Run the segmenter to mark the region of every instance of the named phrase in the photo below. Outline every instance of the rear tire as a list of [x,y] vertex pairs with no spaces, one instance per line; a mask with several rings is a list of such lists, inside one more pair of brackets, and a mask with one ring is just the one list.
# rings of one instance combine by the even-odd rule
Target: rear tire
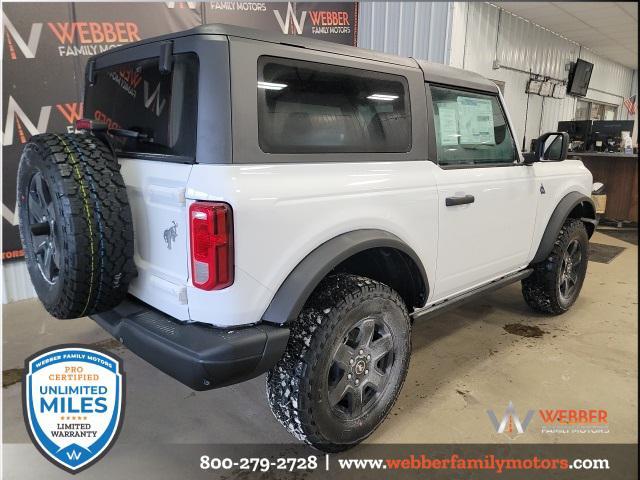
[[532,274],[522,281],[522,293],[527,304],[535,311],[553,315],[559,315],[569,310],[578,297],[586,275],[589,253],[589,241],[587,232],[583,222],[577,219],[568,218],[559,233],[552,250],[547,259],[534,265],[534,270]]
[[135,272],[133,260],[133,231],[131,213],[118,163],[107,146],[93,136],[76,134],[41,134],[33,137],[25,146],[18,170],[18,193],[20,233],[30,276],[37,294],[48,312],[55,317],[63,319],[80,317],[109,310],[119,304],[124,298]]
[[267,376],[267,394],[272,411],[277,419],[292,435],[323,451],[332,452],[346,450],[368,437],[386,417],[397,398],[407,373],[411,348],[410,341],[410,320],[405,306],[399,295],[388,286],[370,279],[347,274],[338,274],[326,278],[316,289],[291,329],[290,339],[283,357]]

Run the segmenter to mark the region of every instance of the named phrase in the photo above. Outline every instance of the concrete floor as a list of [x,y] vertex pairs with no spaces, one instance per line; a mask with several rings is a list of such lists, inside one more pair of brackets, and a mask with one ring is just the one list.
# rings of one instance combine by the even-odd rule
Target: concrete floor
[[[623,246],[627,249],[609,264],[591,263],[580,298],[569,313],[552,319],[532,313],[522,300],[519,284],[512,285],[437,318],[414,325],[411,367],[402,394],[389,417],[367,442],[374,443],[489,443],[510,441],[536,443],[635,442],[637,438],[637,352],[638,338],[637,273],[638,247],[596,232],[592,242]],[[117,443],[121,446],[155,442],[204,444],[239,443],[288,443],[293,440],[272,416],[266,402],[263,377],[224,389],[195,393],[118,346],[113,350],[124,359],[128,387],[125,422]],[[74,342],[89,344],[109,340],[108,336],[89,319],[58,321],[48,316],[36,300],[3,306],[3,370],[22,367],[25,356],[54,344]],[[492,408],[500,419],[510,400],[522,416],[528,409],[607,409],[610,433],[542,434],[537,414],[528,430],[513,441],[496,433],[485,411]],[[31,445],[22,418],[20,382],[3,389],[3,439],[6,447],[15,447],[20,455],[7,455],[11,448],[5,448],[5,473],[22,471],[15,458],[27,459],[47,474],[53,470]],[[505,332],[503,326],[514,323],[540,327],[545,333],[541,338],[526,338]]]

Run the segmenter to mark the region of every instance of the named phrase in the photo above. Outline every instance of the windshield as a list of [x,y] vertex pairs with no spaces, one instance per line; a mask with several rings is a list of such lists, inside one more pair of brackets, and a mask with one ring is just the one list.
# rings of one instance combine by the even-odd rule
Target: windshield
[[121,154],[129,154],[135,157],[150,157],[165,156],[172,160],[185,161],[194,161],[196,148],[197,93],[198,60],[196,54],[178,54],[173,56],[173,64],[171,72],[162,74],[159,70],[157,57],[121,64],[97,70],[93,86],[87,85],[84,108],[85,116],[107,124],[109,128],[132,130],[146,134],[144,139],[139,139],[116,136],[112,137],[114,145]]

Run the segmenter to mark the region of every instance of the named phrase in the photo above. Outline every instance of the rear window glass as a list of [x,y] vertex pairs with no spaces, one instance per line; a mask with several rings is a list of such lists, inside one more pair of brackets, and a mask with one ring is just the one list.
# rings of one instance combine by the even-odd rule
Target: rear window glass
[[407,79],[400,76],[318,63],[270,57],[260,57],[258,64],[258,126],[260,147],[266,153],[311,153],[408,152],[411,148],[411,118]]
[[195,54],[176,54],[174,58],[172,70],[168,73],[160,73],[158,66],[158,58],[150,58],[97,70],[94,84],[86,88],[85,103],[85,116],[107,124],[111,128],[117,128],[141,132],[147,135],[149,139],[143,140],[113,136],[116,149],[124,153],[169,155],[191,160],[195,157],[196,143],[198,58]]

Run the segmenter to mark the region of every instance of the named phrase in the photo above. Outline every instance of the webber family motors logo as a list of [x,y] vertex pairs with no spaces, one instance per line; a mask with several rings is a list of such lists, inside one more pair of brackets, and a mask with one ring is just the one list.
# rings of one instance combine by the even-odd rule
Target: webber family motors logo
[[[287,2],[286,10],[275,6],[269,5],[269,2],[210,2],[209,6],[212,11],[237,12],[262,14],[271,10],[283,34],[292,35],[303,35],[308,19],[311,23],[311,35],[352,34],[352,28],[357,25],[357,19],[350,17],[357,16],[357,5],[349,7],[345,10],[335,9],[335,4],[327,3],[326,8],[314,10],[302,9],[306,2]],[[196,2],[165,2],[169,9],[182,8],[197,9],[200,5]]]
[[344,11],[316,10],[301,10],[297,18],[294,7],[290,1],[287,5],[286,14],[284,18],[277,8],[273,12],[281,29],[284,34],[289,34],[291,26],[298,35],[302,35],[307,16],[311,19],[312,25],[311,33],[320,35],[325,34],[347,34],[351,33],[351,25],[348,12]]
[[[542,422],[541,433],[546,434],[581,433],[609,433],[609,426],[607,416],[607,410],[599,409],[540,409],[537,414]],[[489,418],[496,432],[507,436],[512,439],[525,432],[535,416],[534,410],[527,410],[522,420],[517,414],[514,404],[510,401],[500,421],[493,410],[486,410]]]
[[14,60],[21,58],[32,59],[36,57],[41,41],[43,31],[49,32],[58,44],[57,49],[59,56],[88,56],[97,54],[122,44],[141,40],[138,25],[134,22],[60,22],[32,23],[28,32],[19,32],[4,11],[3,13],[3,24],[9,59]]
[[26,360],[23,382],[23,411],[27,429],[34,444],[45,457],[57,466],[71,473],[77,473],[93,464],[103,456],[113,444],[121,428],[124,412],[125,383],[122,361],[112,354],[78,345],[62,345],[38,353]]

